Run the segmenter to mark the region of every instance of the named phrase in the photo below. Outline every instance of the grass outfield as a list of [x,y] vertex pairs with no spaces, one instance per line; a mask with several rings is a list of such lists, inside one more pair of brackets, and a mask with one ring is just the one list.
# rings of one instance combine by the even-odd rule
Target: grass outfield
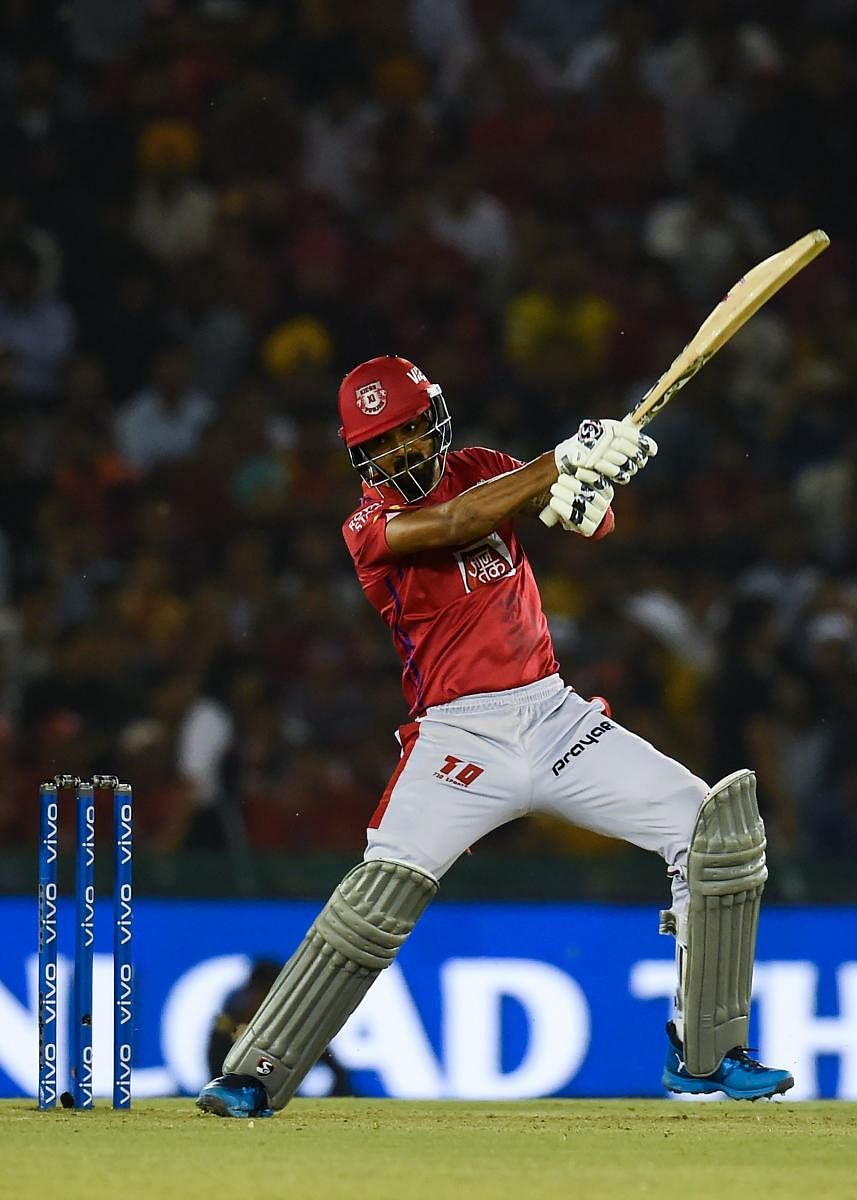
[[59,1110],[40,1114],[31,1101],[0,1101],[3,1194],[13,1200],[235,1200],[519,1200],[594,1200],[673,1196],[702,1200],[742,1196],[783,1200],[857,1200],[857,1105],[841,1103],[688,1103],[661,1101],[424,1102],[298,1099],[278,1118],[236,1122],[200,1114],[189,1100],[141,1101],[128,1113],[115,1113],[103,1104],[90,1113]]

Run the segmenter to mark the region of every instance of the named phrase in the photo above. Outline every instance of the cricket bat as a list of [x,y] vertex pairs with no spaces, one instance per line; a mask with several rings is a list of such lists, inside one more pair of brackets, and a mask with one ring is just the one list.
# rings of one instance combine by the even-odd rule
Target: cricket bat
[[[693,337],[653,386],[642,398],[629,415],[636,425],[644,427],[735,333],[780,289],[829,245],[830,239],[822,229],[816,229],[758,264],[737,281],[704,321]],[[559,519],[549,506],[540,513],[540,519],[549,527]]]

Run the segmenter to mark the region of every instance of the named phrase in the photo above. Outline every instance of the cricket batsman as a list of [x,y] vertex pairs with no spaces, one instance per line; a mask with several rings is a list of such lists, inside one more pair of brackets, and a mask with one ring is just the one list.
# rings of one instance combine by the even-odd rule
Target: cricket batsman
[[757,923],[767,867],[753,771],[743,768],[710,786],[615,721],[600,701],[586,700],[562,681],[533,573],[515,529],[516,517],[552,509],[561,530],[596,541],[613,531],[613,486],[627,484],[658,450],[631,420],[583,420],[576,434],[527,464],[497,450],[473,447],[451,451],[451,421],[441,388],[404,357],[381,356],[360,364],[345,377],[339,389],[340,434],[362,483],[362,500],[342,528],[362,589],[387,626],[399,657],[410,720],[399,729],[400,759],[369,823],[364,859],[343,878],[225,1059],[224,1073],[201,1089],[198,1107],[224,1117],[264,1117],[286,1106],[305,1075],[407,938],[455,860],[490,830],[537,810],[660,854],[667,867],[673,903],[660,917],[660,930],[675,937],[677,972],[674,1015],[668,1024],[663,1086],[674,1093],[723,1093],[736,1100],[768,1097],[794,1086],[789,1072],[761,1065],[746,1050]]

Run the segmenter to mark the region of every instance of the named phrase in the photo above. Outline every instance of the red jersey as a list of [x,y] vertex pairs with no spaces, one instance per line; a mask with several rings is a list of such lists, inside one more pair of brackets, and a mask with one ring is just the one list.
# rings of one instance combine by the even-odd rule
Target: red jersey
[[379,500],[377,492],[368,489],[359,508],[343,524],[343,534],[364,593],[388,626],[403,666],[403,691],[413,714],[471,693],[498,691],[530,684],[559,670],[535,578],[510,519],[471,546],[424,551],[404,558],[393,556],[386,539],[386,524],[399,512],[446,502],[470,487],[523,465],[505,453],[485,448],[467,448],[449,453],[441,482],[423,502],[407,505],[391,495]]

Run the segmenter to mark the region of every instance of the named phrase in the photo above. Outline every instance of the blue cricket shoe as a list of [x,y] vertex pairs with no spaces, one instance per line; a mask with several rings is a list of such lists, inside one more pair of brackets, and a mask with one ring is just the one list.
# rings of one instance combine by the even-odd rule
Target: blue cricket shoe
[[273,1113],[269,1105],[269,1098],[264,1086],[250,1075],[236,1074],[227,1074],[214,1079],[204,1086],[200,1092],[195,1103],[204,1112],[211,1113],[221,1117],[242,1118],[271,1117]]
[[736,1047],[728,1052],[716,1072],[706,1076],[694,1076],[687,1071],[683,1059],[683,1045],[677,1036],[674,1024],[670,1021],[666,1026],[669,1042],[662,1081],[663,1086],[670,1092],[689,1094],[707,1094],[722,1092],[732,1099],[754,1100],[784,1093],[795,1084],[793,1076],[785,1070],[770,1068],[751,1058],[745,1048]]

